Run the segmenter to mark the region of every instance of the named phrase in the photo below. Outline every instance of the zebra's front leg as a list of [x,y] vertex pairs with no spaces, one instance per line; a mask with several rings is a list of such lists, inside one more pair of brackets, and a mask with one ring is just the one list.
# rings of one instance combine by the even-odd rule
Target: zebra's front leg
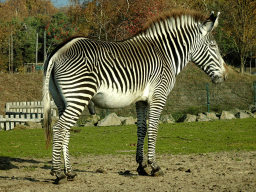
[[152,169],[151,174],[153,176],[160,176],[164,175],[164,174],[159,165],[156,163],[155,152],[156,141],[158,129],[158,121],[154,122],[156,123],[151,123],[155,126],[151,127],[149,124],[148,137],[148,162]]
[[146,121],[147,117],[147,110],[148,106],[146,102],[143,102],[141,101],[136,103],[137,119],[137,134],[138,138],[137,147],[136,157],[136,161],[139,165],[139,167],[137,169],[138,174],[141,175],[150,175],[150,171],[148,169],[146,161],[144,157],[144,139],[146,135],[147,129]]
[[165,103],[166,99],[165,99],[160,95],[155,95],[154,100],[150,103],[149,112],[149,119],[148,132],[147,130],[148,136],[148,162],[151,166],[152,170],[151,175],[154,176],[160,176],[164,175],[163,171],[161,169],[157,164],[156,161],[155,152],[156,142],[158,130],[158,123],[160,116],[161,113]]

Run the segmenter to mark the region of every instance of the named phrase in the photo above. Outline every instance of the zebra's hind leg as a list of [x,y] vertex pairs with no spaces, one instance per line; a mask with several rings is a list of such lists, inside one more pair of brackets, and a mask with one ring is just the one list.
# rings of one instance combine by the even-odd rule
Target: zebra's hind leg
[[[65,109],[65,110],[63,114],[60,118],[56,124],[53,129],[53,144],[52,161],[52,165],[51,174],[56,176],[57,177],[55,181],[55,183],[62,183],[63,180],[73,180],[76,175],[77,177],[76,173],[73,172],[71,163],[70,162],[68,146],[69,141],[70,137],[70,128],[75,124],[84,108],[83,106],[81,109],[76,108],[75,113],[73,107],[69,106]],[[64,166],[65,166],[64,170],[65,176],[61,171],[61,167],[60,169],[61,161],[61,149],[63,150],[64,162]]]
[[66,175],[61,172],[61,151],[62,147],[63,135],[65,135],[65,130],[60,126],[61,124],[61,117],[59,120],[53,128],[53,140],[52,159],[52,166],[50,174],[53,176],[56,176],[56,178],[54,182],[54,184],[58,184],[62,183],[66,181]]
[[136,103],[137,121],[137,130],[138,140],[137,145],[136,160],[138,164],[139,162],[139,166],[137,169],[138,174],[141,175],[150,175],[150,171],[148,169],[146,161],[144,157],[144,139],[146,135],[147,129],[146,118],[147,120],[147,110],[148,106],[146,102],[144,102],[140,101]]
[[71,181],[75,179],[74,178],[78,175],[73,171],[70,161],[68,146],[69,141],[70,137],[70,131],[67,131],[65,135],[64,141],[63,144],[63,148],[64,164],[64,168],[65,166],[64,172],[67,177],[67,180]]

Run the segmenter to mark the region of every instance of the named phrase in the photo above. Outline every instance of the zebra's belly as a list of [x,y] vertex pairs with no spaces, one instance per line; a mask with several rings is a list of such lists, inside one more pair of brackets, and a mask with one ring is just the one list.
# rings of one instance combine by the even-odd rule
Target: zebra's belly
[[115,89],[107,89],[101,88],[97,93],[92,99],[92,100],[96,106],[102,108],[106,108],[111,109],[124,107],[129,105],[138,101],[147,101],[150,95],[150,91],[149,87],[146,87],[143,91],[129,92],[123,93],[122,91],[118,91]]

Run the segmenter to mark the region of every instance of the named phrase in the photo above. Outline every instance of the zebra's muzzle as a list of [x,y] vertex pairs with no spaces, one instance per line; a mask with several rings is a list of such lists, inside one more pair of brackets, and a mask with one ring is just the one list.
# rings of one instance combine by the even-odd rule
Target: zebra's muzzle
[[212,78],[212,82],[215,84],[222,83],[226,80],[227,80],[227,75],[225,74],[222,75],[224,76],[215,76]]
[[212,76],[212,82],[216,84],[221,83],[222,83],[228,79],[228,73],[226,69],[223,71],[221,72],[223,73],[218,73]]

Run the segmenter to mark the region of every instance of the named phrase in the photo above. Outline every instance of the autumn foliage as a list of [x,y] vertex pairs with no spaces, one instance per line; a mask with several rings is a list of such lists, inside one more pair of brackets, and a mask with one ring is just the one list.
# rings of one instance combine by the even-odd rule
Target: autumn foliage
[[[7,0],[0,4],[0,71],[8,71],[8,65],[10,58],[10,52],[13,51],[13,64],[18,72],[24,63],[35,62],[36,42],[36,35],[38,32],[38,61],[44,62],[44,42],[46,39],[46,51],[48,55],[54,48],[57,44],[72,36],[81,35],[101,40],[114,41],[124,40],[130,37],[143,27],[146,21],[164,12],[179,8],[188,9],[195,9],[198,11],[209,14],[211,10],[222,12],[220,22],[220,26],[216,31],[215,35],[224,56],[231,54],[237,54],[240,61],[244,62],[244,58],[251,54],[256,55],[254,51],[256,46],[255,38],[256,30],[256,13],[255,9],[256,5],[254,0],[221,0],[217,1],[209,0],[120,0],[70,0],[70,4],[65,7],[56,8],[50,0]],[[244,17],[249,18],[245,23],[243,21]],[[14,44],[11,51],[10,44]]]

